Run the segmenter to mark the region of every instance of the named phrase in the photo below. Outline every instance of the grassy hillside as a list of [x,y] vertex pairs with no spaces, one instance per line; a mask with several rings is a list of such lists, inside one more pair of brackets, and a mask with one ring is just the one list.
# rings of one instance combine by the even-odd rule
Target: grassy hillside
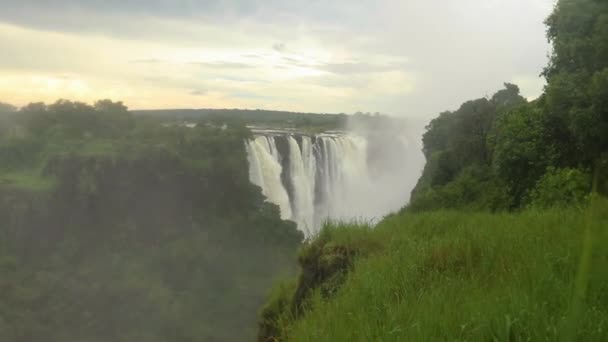
[[319,341],[431,341],[435,340],[480,341],[551,341],[556,340],[607,341],[608,334],[608,204],[598,200],[591,209],[570,210],[529,211],[513,214],[474,213],[450,211],[414,214],[406,213],[389,217],[373,230],[365,226],[327,226],[317,239],[307,244],[301,252],[302,274],[296,283],[282,285],[262,313],[260,340]]

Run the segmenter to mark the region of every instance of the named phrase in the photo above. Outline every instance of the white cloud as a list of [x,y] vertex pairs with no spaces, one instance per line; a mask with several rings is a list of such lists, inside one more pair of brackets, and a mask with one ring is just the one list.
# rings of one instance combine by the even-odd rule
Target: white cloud
[[463,101],[493,93],[507,80],[519,83],[525,97],[536,97],[543,84],[537,77],[545,64],[548,46],[544,36],[543,20],[549,13],[554,0],[467,0],[447,2],[443,0],[292,1],[272,0],[263,3],[252,0],[225,2],[153,0],[143,7],[133,0],[84,1],[57,0],[51,8],[45,0],[4,3],[0,19],[0,43],[3,49],[0,59],[0,99],[20,105],[33,101],[69,98],[87,101],[108,97],[123,101],[134,108],[208,107],[238,107],[330,112],[379,111],[402,115],[431,117],[443,110],[457,107]]

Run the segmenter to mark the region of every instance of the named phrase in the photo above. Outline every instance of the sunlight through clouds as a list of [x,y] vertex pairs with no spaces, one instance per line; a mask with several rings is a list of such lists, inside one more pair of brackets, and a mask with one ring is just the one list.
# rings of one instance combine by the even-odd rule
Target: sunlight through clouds
[[[524,96],[535,97],[543,87],[537,76],[545,64],[548,49],[542,23],[551,8],[551,0],[499,1],[468,0],[446,4],[438,0],[423,2],[389,0],[352,2],[339,0],[335,2],[271,1],[263,6],[252,0],[211,3],[199,1],[173,3],[167,0],[159,0],[144,8],[133,0],[103,2],[60,0],[51,5],[41,1],[8,3],[0,14],[0,43],[3,47],[0,66],[0,101],[21,105],[36,101],[66,98],[91,102],[103,96],[126,102],[131,108],[236,107],[330,112],[379,111],[397,115],[432,116],[480,93],[492,93],[508,80],[521,80]],[[443,94],[441,102],[428,101],[437,91]],[[432,13],[426,23],[419,20],[422,13]]]

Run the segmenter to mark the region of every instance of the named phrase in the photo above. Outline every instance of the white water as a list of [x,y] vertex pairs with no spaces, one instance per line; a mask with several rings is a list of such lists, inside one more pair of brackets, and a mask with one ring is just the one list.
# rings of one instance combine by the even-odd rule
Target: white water
[[[270,202],[277,204],[280,208],[282,218],[296,221],[300,230],[310,234],[316,232],[326,219],[343,220],[377,220],[405,205],[409,199],[409,194],[418,177],[422,162],[419,146],[411,146],[405,137],[397,137],[384,146],[371,138],[352,134],[305,136],[295,136],[291,133],[272,132],[267,134],[261,133],[253,140],[247,142],[247,152],[250,168],[251,181],[262,188],[263,193]],[[370,149],[370,142],[374,143],[375,149]],[[278,144],[282,144],[282,149],[278,149]]]
[[247,154],[250,167],[250,178],[253,183],[261,187],[263,194],[267,197],[269,201],[278,205],[280,209],[282,219],[292,219],[293,216],[289,197],[281,181],[281,176],[282,168],[279,162],[279,155],[273,138],[263,136],[259,136],[247,144]]
[[312,150],[309,137],[302,138],[302,146],[301,149],[294,137],[288,137],[291,181],[293,188],[292,216],[302,230],[312,230],[314,226],[314,199],[315,179],[316,161],[312,155]]

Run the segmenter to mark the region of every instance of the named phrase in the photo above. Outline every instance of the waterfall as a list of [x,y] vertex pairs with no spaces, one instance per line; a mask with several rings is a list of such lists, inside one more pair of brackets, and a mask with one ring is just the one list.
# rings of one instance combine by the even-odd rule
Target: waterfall
[[407,169],[412,154],[420,154],[418,146],[409,146],[407,139],[397,137],[388,143],[384,142],[370,145],[370,138],[352,134],[321,134],[314,136],[299,135],[292,132],[258,132],[256,137],[246,143],[249,171],[251,182],[261,187],[264,194],[269,201],[279,206],[282,218],[292,220],[298,224],[299,229],[309,234],[316,232],[326,219],[344,220],[377,220],[391,211],[396,210],[406,204],[418,173],[408,176]]
[[302,230],[312,231],[314,226],[314,191],[316,163],[312,155],[312,148],[309,137],[302,137],[302,146],[300,147],[293,136],[288,137],[291,178],[294,193],[292,207],[293,217]]
[[262,188],[263,194],[267,197],[269,201],[278,205],[280,209],[282,219],[292,219],[293,217],[289,196],[281,181],[282,167],[279,160],[280,156],[277,149],[274,138],[263,136],[258,136],[247,144],[247,155],[250,167],[249,172],[251,181]]

